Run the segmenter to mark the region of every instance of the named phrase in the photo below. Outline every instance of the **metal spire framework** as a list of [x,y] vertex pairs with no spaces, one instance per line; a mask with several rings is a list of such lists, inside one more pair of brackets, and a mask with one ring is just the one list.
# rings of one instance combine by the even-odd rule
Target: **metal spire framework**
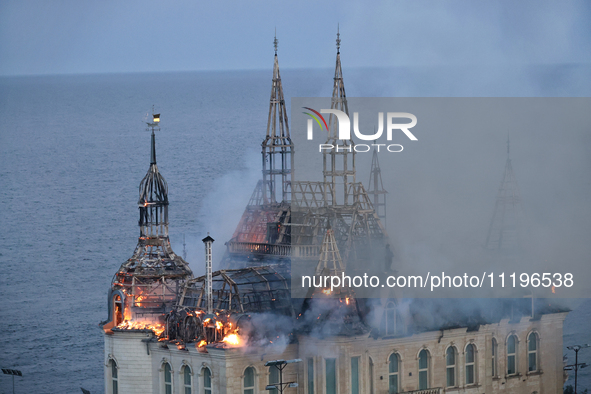
[[[305,217],[301,219],[306,225],[295,227],[292,231],[292,244],[318,244],[318,238],[322,233],[321,229],[325,227],[328,220],[332,220],[335,237],[343,253],[344,260],[366,255],[373,242],[374,248],[387,237],[385,229],[377,216],[368,194],[362,184],[355,181],[356,170],[354,144],[353,140],[342,140],[338,138],[338,119],[331,114],[329,120],[327,143],[336,147],[328,152],[323,151],[323,182],[294,182],[292,210],[294,216],[305,214]],[[339,29],[336,42],[337,52],[331,107],[349,114],[341,65],[340,50],[341,42]]]
[[490,250],[494,250],[508,252],[517,250],[519,246],[519,236],[518,232],[522,211],[520,194],[514,173],[512,167],[510,155],[510,142],[508,136],[507,143],[507,159],[501,184],[497,196],[493,213],[486,240],[485,247]]
[[386,198],[387,191],[384,189],[381,175],[381,171],[378,158],[377,152],[375,149],[373,152],[369,183],[368,186],[368,192],[373,198],[373,205],[377,215],[386,226],[387,209]]
[[166,181],[159,171],[156,161],[155,131],[159,130],[160,114],[152,114],[152,120],[148,122],[148,130],[152,130],[151,137],[150,166],[147,173],[139,185],[139,195],[138,206],[140,215],[139,220],[140,234],[136,248],[132,257],[121,265],[112,282],[112,292],[119,291],[120,301],[124,303],[127,310],[130,306],[135,314],[140,314],[147,309],[154,310],[163,307],[165,301],[174,299],[177,291],[178,281],[192,277],[192,272],[187,263],[172,251],[168,234],[168,190]]
[[345,270],[335,237],[333,229],[329,226],[325,233],[320,251],[320,256],[316,270],[316,275],[329,275],[338,276],[342,274]]
[[[262,179],[257,184],[249,202],[231,239],[227,244],[229,254],[252,257],[261,254],[285,257],[289,256],[290,230],[290,216],[291,186],[293,174],[294,147],[290,137],[289,126],[279,68],[277,52],[278,41],[275,34],[273,43],[275,53],[266,137],[262,143]],[[228,253],[224,258],[223,266],[230,265]]]
[[263,191],[262,196],[264,204],[270,204],[290,201],[290,186],[293,173],[293,144],[290,137],[288,120],[280,74],[277,53],[278,41],[276,35],[273,42],[275,52],[274,63],[266,137],[262,143]]
[[[338,138],[338,121],[336,115],[330,114],[329,119],[327,140],[325,144],[330,144],[335,147],[327,152],[323,150],[323,168],[324,184],[331,184],[332,205],[348,205],[353,204],[356,200],[351,200],[352,196],[352,190],[351,186],[355,183],[355,153],[353,140],[342,140]],[[340,36],[340,29],[338,29],[336,42],[337,52],[332,96],[331,101],[331,109],[336,109],[344,112],[349,115],[348,107],[341,65],[340,52],[341,41]],[[343,194],[341,195],[337,188],[341,184],[343,188]]]
[[[232,238],[227,244],[227,252],[222,262],[222,268],[238,268],[260,263],[261,259],[272,265],[295,259],[305,259],[311,273],[316,267],[328,222],[333,223],[332,234],[347,265],[350,260],[367,260],[370,255],[383,267],[383,255],[387,237],[385,229],[376,214],[370,197],[361,183],[355,183],[355,166],[353,140],[338,140],[338,122],[336,116],[330,118],[328,142],[338,147],[338,152],[323,155],[323,181],[293,181],[293,144],[289,136],[289,129],[276,55],[275,62],[267,132],[263,145],[263,180],[259,181]],[[331,107],[348,113],[348,109],[340,61],[340,32],[337,36],[337,58]],[[279,202],[279,185],[283,185],[283,199]]]

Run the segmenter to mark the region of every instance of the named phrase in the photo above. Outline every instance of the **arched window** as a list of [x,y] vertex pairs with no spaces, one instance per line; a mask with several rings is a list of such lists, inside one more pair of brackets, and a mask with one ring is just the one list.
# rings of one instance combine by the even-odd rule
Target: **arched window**
[[498,373],[497,368],[497,355],[498,351],[497,342],[495,338],[492,338],[492,362],[491,367],[492,377],[496,377]]
[[169,363],[165,363],[164,366],[164,372],[163,370],[164,378],[164,393],[167,394],[172,394],[172,369]]
[[399,391],[399,359],[398,354],[394,353],[389,356],[389,394],[397,394]]
[[254,394],[255,390],[255,371],[253,367],[247,367],[244,373],[244,394]]
[[[276,384],[280,382],[279,375],[279,369],[274,365],[273,365],[269,367],[269,385],[272,385]],[[268,390],[269,394],[277,394],[279,393],[278,389],[271,389],[273,390]]]
[[419,354],[419,363],[418,367],[419,377],[419,390],[424,390],[429,388],[429,353],[426,349],[422,349]]
[[212,392],[212,382],[211,373],[210,369],[206,367],[203,371],[203,390],[204,394],[211,394]]
[[517,337],[514,335],[510,335],[507,340],[507,375],[515,375],[517,372],[516,365],[518,346]]
[[120,295],[115,295],[113,298],[113,321],[115,326],[117,326],[123,322],[123,307],[121,297]]
[[111,394],[118,394],[118,374],[117,365],[115,361],[116,360],[110,359],[108,364],[109,364],[111,383]]
[[538,371],[538,338],[537,333],[533,332],[528,335],[528,371],[533,372]]
[[404,324],[401,316],[397,309],[395,302],[390,302],[386,305],[385,314],[385,335],[393,335],[397,334],[404,333]]
[[465,351],[465,379],[466,385],[471,385],[475,383],[475,356],[476,350],[474,344],[468,344]]
[[456,383],[456,350],[453,346],[449,346],[446,351],[446,374],[447,380],[446,387],[455,387]]
[[184,394],[192,394],[192,382],[191,369],[188,365],[184,365],[182,369],[183,383],[184,390]]

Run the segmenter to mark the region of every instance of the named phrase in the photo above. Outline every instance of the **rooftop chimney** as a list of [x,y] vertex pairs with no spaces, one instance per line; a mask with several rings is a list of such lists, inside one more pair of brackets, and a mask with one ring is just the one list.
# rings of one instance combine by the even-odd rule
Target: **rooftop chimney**
[[202,240],[205,245],[205,249],[206,277],[207,301],[207,314],[209,315],[213,313],[212,308],[213,301],[212,298],[212,244],[214,241],[214,239],[208,235],[208,236]]

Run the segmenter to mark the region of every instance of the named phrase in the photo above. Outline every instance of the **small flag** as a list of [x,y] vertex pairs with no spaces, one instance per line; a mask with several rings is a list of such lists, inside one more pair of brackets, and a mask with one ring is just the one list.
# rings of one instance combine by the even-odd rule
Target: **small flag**
[[160,121],[160,114],[153,114],[153,119],[154,123],[159,123]]

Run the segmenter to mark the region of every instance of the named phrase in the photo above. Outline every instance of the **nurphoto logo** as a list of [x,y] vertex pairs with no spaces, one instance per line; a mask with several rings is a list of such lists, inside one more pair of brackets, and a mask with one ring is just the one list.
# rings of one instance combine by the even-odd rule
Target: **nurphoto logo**
[[[363,141],[375,141],[371,144],[336,145],[328,143],[319,144],[319,152],[326,152],[335,149],[337,152],[347,150],[362,153],[375,149],[379,152],[381,147],[386,147],[386,150],[393,153],[402,152],[403,148],[402,144],[382,144],[374,143],[382,136],[384,129],[384,112],[378,112],[378,129],[373,134],[367,135],[362,133],[359,129],[359,116],[358,112],[353,112],[353,131],[356,137]],[[326,121],[322,114],[331,114],[335,116],[338,122],[338,140],[351,140],[351,123],[349,117],[345,112],[334,109],[321,109],[319,112],[309,107],[302,107],[311,112],[302,112],[311,117],[307,122],[307,139],[312,141],[313,137],[314,120],[322,130],[328,130],[328,126]],[[392,141],[393,133],[396,130],[400,130],[412,141],[418,140],[415,136],[409,129],[413,128],[417,124],[417,120],[416,116],[410,113],[402,112],[387,112],[385,117],[386,119],[386,136],[388,141]],[[410,123],[395,123],[394,119],[409,119]]]

